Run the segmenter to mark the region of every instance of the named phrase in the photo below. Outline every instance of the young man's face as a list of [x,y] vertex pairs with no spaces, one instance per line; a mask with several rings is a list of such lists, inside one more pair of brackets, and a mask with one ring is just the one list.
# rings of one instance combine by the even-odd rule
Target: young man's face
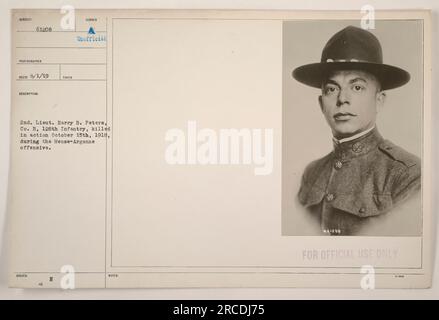
[[331,129],[334,136],[339,139],[351,136],[366,130],[374,126],[378,109],[384,102],[385,94],[381,91],[379,82],[373,75],[363,71],[351,70],[339,71],[332,73],[322,85],[322,94],[319,98],[321,109]]

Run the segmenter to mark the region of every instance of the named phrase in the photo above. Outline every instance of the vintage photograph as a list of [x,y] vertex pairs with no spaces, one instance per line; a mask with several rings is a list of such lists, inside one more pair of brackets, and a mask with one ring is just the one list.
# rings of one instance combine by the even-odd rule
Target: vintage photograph
[[[390,21],[377,21],[374,29],[362,28],[360,21],[285,22],[283,38],[284,67],[283,122],[284,131],[283,152],[283,235],[396,236],[413,236],[421,234],[422,224],[421,190],[422,172],[421,160],[422,128],[422,24],[418,21]],[[293,163],[297,164],[300,160],[302,168],[289,166]]]
[[12,288],[113,288],[362,288],[425,288],[431,285],[432,246],[431,131],[431,14],[428,10],[410,11],[376,11],[376,18],[363,23],[361,10],[346,11],[248,10],[76,10],[74,32],[59,22],[67,14],[55,9],[16,10],[11,11],[10,87],[11,105],[10,162],[8,193],[8,285]]

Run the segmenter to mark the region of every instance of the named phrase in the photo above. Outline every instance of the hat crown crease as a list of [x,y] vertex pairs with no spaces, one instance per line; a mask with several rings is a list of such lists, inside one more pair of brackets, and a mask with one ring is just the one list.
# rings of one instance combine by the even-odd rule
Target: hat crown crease
[[351,26],[348,26],[332,36],[326,44],[322,52],[321,62],[336,61],[344,62],[355,61],[359,61],[383,64],[382,49],[378,39],[371,33],[363,29]]

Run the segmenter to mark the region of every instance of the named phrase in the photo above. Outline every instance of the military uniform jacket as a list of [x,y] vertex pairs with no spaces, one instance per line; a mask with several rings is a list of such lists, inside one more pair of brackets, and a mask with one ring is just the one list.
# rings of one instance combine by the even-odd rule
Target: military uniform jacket
[[421,170],[420,159],[387,140],[383,139],[376,128],[368,133],[354,140],[341,143],[334,142],[334,150],[326,156],[311,163],[307,166],[303,175],[298,197],[301,204],[319,214],[323,232],[335,235],[353,235],[367,218],[384,214],[391,210],[395,205],[403,201],[412,194],[420,189],[421,181]]

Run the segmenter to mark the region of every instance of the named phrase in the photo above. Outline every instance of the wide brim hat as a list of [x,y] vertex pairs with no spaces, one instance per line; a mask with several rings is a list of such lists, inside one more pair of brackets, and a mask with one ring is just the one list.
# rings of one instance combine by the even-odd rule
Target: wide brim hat
[[322,84],[333,72],[343,70],[359,70],[368,72],[374,75],[380,83],[382,90],[387,90],[399,87],[407,83],[410,79],[410,74],[401,68],[383,63],[383,57],[381,45],[378,39],[369,31],[353,26],[348,26],[334,35],[327,43],[322,52],[320,63],[313,63],[301,66],[295,69],[292,74],[297,81],[312,87],[321,88]]

